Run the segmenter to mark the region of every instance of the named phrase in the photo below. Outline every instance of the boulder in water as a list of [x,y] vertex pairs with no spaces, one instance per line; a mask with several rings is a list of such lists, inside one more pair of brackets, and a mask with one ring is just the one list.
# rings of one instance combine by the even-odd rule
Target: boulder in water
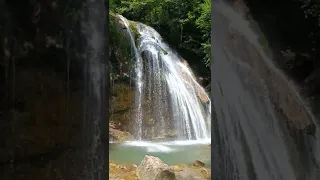
[[162,161],[157,157],[150,156],[146,155],[138,167],[136,173],[139,180],[176,180],[175,174],[169,167],[169,166]]
[[205,165],[206,164],[198,160],[197,160],[195,161],[194,161],[193,165],[196,167],[204,167]]

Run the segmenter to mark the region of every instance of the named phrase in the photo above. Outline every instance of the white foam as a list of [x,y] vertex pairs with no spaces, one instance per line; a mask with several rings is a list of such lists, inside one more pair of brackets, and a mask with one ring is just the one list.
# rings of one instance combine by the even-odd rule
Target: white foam
[[124,145],[131,146],[142,147],[146,147],[148,152],[172,152],[173,150],[173,149],[167,146],[157,143],[146,141],[129,141],[131,142],[126,142],[122,144]]
[[175,150],[175,146],[179,146],[198,145],[196,144],[202,145],[211,144],[211,140],[210,138],[208,139],[195,140],[173,141],[156,142],[150,141],[129,141],[121,143],[121,144],[126,146],[145,147],[147,151],[148,152],[171,152]]
[[191,140],[186,140],[178,141],[180,140],[174,141],[160,142],[161,144],[170,145],[168,146],[173,145],[198,145],[196,144],[202,145],[207,144],[211,144],[211,138],[209,138],[207,139]]

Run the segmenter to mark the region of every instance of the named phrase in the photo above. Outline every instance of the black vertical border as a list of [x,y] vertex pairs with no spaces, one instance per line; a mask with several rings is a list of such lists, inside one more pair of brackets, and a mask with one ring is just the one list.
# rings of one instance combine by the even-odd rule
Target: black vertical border
[[104,96],[105,102],[105,117],[106,117],[102,127],[104,129],[103,134],[103,138],[102,138],[104,146],[104,162],[103,169],[105,173],[105,179],[109,179],[109,116],[109,105],[110,85],[110,77],[109,58],[109,0],[104,0],[106,11],[106,16],[105,14],[106,19],[105,26],[105,46],[106,50],[105,61],[105,73],[106,77],[105,86],[105,98]]

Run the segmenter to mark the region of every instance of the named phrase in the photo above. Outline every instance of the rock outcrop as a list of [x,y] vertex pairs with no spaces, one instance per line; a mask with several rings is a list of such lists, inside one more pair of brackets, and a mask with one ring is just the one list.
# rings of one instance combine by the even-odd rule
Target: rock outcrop
[[133,138],[131,134],[127,132],[119,130],[109,127],[109,140],[116,141],[120,142],[125,141],[133,140]]
[[118,165],[110,161],[109,164],[109,180],[138,180],[137,176],[136,175],[136,171],[137,167],[134,165]]
[[195,75],[193,74],[191,69],[187,61],[181,57],[180,56],[181,61],[186,67],[186,68],[190,69],[191,75],[187,74],[183,71],[181,71],[181,78],[182,78],[186,81],[192,86],[194,87],[197,94],[199,98],[202,103],[206,103],[210,100],[205,91],[201,86],[200,84],[197,84]]
[[297,129],[302,130],[310,128],[310,126],[314,126],[311,114],[308,109],[304,101],[300,96],[299,93],[288,80],[284,75],[280,74],[280,71],[275,68],[270,66],[266,61],[262,55],[260,55],[260,51],[243,36],[239,32],[233,31],[232,33],[233,35],[228,44],[231,52],[247,52],[246,55],[242,54],[234,54],[235,57],[239,57],[244,62],[250,65],[253,70],[251,73],[253,77],[257,77],[263,80],[268,91],[270,99],[273,103],[276,108],[284,114],[287,118]]
[[159,159],[159,158],[151,156],[145,156],[141,163],[140,164],[137,169],[137,176],[139,180],[176,180],[174,172],[170,170],[169,166]]
[[204,104],[208,102],[210,100],[205,91],[202,87],[198,84],[197,83],[190,75],[183,72],[182,71],[181,77],[190,84],[190,86],[194,87],[195,90],[197,95],[202,103]]

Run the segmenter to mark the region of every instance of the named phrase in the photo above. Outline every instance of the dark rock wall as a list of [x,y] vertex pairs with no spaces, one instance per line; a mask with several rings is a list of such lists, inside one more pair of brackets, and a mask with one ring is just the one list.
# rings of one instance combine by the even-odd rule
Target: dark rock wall
[[85,60],[81,55],[84,49],[85,40],[81,31],[81,10],[83,1],[28,0],[24,1],[8,0],[9,1],[0,0],[0,144],[0,179],[71,179],[79,179],[84,172],[81,162],[83,158],[83,148],[81,143],[83,139],[84,85],[83,69]]

